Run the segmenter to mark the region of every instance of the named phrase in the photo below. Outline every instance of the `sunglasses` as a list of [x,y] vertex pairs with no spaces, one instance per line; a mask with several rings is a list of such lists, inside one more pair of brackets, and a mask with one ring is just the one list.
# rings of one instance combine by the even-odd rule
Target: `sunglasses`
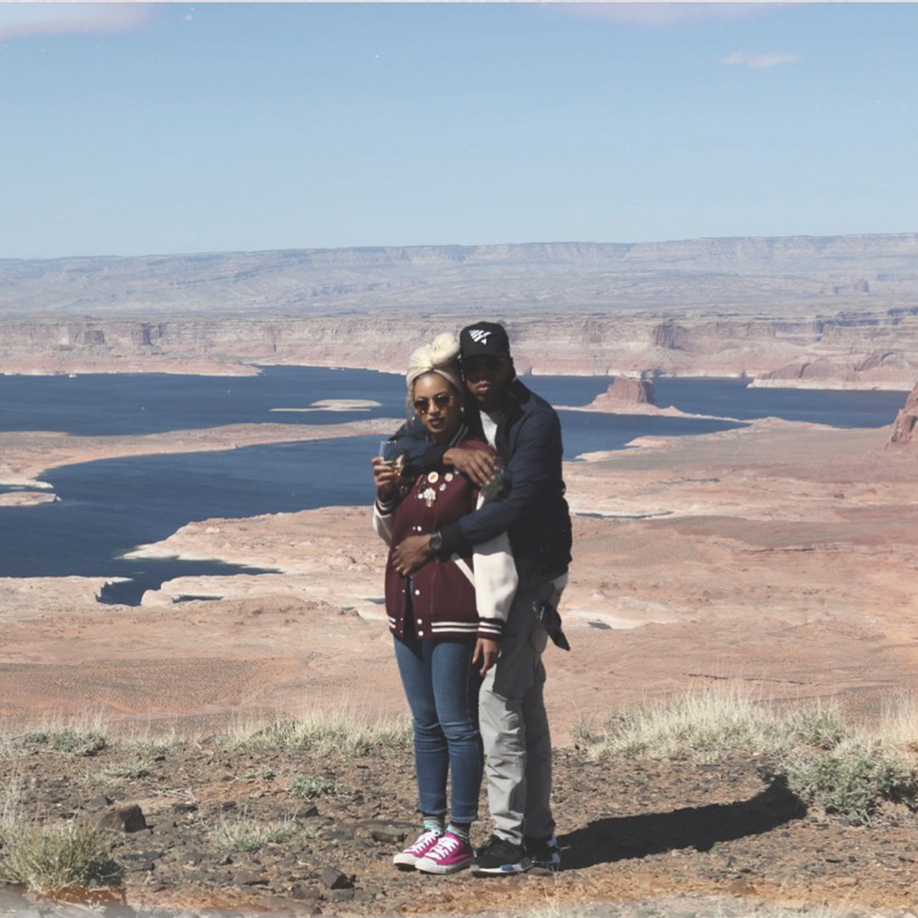
[[477,355],[463,360],[462,365],[463,370],[475,372],[494,372],[501,368],[504,362],[504,358],[492,356]]
[[430,409],[431,400],[436,408],[443,410],[448,407],[453,401],[453,395],[450,393],[439,393],[431,399],[423,398],[419,398],[413,402],[414,408],[418,415],[426,415]]

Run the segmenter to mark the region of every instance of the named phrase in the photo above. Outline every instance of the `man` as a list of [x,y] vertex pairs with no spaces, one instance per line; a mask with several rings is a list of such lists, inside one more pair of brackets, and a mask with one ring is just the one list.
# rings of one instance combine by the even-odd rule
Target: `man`
[[[508,531],[520,584],[504,629],[497,664],[487,672],[480,695],[480,727],[485,750],[489,806],[496,829],[470,865],[473,874],[498,875],[523,872],[535,864],[554,869],[561,865],[550,804],[551,778],[551,742],[543,695],[545,675],[542,657],[549,633],[559,646],[568,648],[555,608],[566,583],[571,544],[571,523],[562,480],[562,443],[559,417],[552,407],[517,380],[505,329],[500,324],[480,322],[463,329],[460,335],[461,361],[470,401],[468,411],[479,412],[482,430],[500,457],[506,485],[504,495],[433,535],[407,537],[396,549],[393,562],[405,577],[436,555],[452,555]],[[489,457],[463,455],[468,451],[427,448],[424,464],[446,463],[462,470],[480,484],[488,483],[495,471]]]

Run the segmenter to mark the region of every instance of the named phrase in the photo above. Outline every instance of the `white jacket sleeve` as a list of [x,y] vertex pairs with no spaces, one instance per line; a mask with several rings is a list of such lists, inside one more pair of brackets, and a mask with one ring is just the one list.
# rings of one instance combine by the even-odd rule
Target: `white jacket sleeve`
[[[518,586],[518,577],[508,535],[503,532],[492,539],[475,546],[473,553],[474,576],[476,592],[476,602],[479,619],[479,634],[484,637],[500,638],[503,626],[508,618],[510,608]],[[483,500],[479,497],[479,506]]]
[[382,509],[378,501],[374,503],[373,516],[373,530],[385,541],[387,545],[391,545],[392,531],[392,525],[394,513],[394,506],[389,509]]

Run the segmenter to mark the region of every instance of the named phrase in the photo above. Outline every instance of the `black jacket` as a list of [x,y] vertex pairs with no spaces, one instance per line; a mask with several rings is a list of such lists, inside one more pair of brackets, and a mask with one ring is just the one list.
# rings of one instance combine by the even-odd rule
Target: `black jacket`
[[[571,558],[571,523],[562,476],[562,437],[559,417],[550,404],[527,388],[519,379],[513,379],[501,404],[495,444],[507,474],[507,484],[501,497],[442,529],[443,553],[466,553],[472,547],[507,530],[520,577],[533,574],[552,578],[566,572]],[[442,459],[444,447],[430,447],[410,424],[403,427],[396,436],[406,456],[408,470],[418,472],[436,467]],[[466,423],[475,430],[474,404],[466,407]]]

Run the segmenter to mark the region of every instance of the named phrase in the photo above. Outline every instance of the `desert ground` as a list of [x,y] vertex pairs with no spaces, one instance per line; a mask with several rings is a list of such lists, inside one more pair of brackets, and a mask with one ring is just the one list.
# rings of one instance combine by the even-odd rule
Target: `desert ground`
[[[918,648],[916,618],[916,466],[914,448],[887,449],[888,430],[841,430],[765,419],[745,428],[699,437],[647,439],[621,450],[566,463],[565,476],[575,524],[574,560],[562,607],[572,653],[549,650],[549,700],[559,742],[564,743],[576,720],[715,680],[738,679],[763,696],[784,698],[837,697],[854,710],[873,714],[888,694],[913,687]],[[191,522],[162,543],[140,547],[138,553],[225,560],[278,570],[273,575],[176,579],[145,595],[141,607],[101,606],[94,599],[103,582],[86,578],[0,580],[4,649],[0,681],[0,715],[13,717],[94,707],[131,717],[188,718],[262,709],[293,712],[305,706],[348,703],[389,712],[403,709],[381,602],[385,548],[371,530],[369,507],[335,507],[290,514]],[[44,466],[155,448],[141,438],[90,438],[5,434],[4,465],[24,480]],[[156,435],[156,449],[201,448],[304,436],[304,429],[272,427]],[[328,435],[388,430],[384,422],[360,421],[323,430]],[[216,597],[209,601],[175,602],[186,595]]]
[[[574,561],[561,609],[572,651],[547,650],[547,700],[559,757],[574,755],[576,725],[643,702],[722,682],[741,686],[763,700],[835,699],[854,717],[874,721],[888,702],[915,689],[918,636],[916,598],[918,469],[915,447],[888,448],[889,430],[845,430],[767,419],[740,429],[699,437],[643,439],[620,451],[567,461],[565,475],[574,522]],[[81,578],[0,580],[3,651],[0,666],[0,714],[8,723],[33,721],[43,716],[98,711],[115,720],[160,723],[204,731],[238,717],[346,708],[372,714],[404,713],[405,703],[396,674],[381,600],[385,545],[372,533],[369,507],[333,507],[291,514],[193,521],[163,542],[138,548],[140,554],[211,558],[277,569],[277,574],[175,580],[145,595],[141,607],[103,606],[94,601],[102,582]],[[191,449],[301,437],[304,429],[272,426],[158,435],[154,438],[70,438],[57,435],[4,434],[0,440],[4,480],[26,481],[50,465],[153,450]],[[876,908],[915,908],[898,877],[884,899],[881,877],[860,900],[851,888],[804,900]],[[623,897],[601,862],[580,878],[581,900]],[[567,800],[590,794],[600,774],[571,767],[565,774]],[[390,431],[386,424],[361,421],[324,430],[326,436]],[[667,867],[657,865],[654,883],[638,877],[629,889],[664,894]],[[733,775],[710,800],[723,803]],[[559,831],[577,834],[578,825],[560,825]],[[590,810],[587,798],[569,812]],[[523,907],[511,896],[507,908]],[[186,595],[213,599],[180,601]]]

